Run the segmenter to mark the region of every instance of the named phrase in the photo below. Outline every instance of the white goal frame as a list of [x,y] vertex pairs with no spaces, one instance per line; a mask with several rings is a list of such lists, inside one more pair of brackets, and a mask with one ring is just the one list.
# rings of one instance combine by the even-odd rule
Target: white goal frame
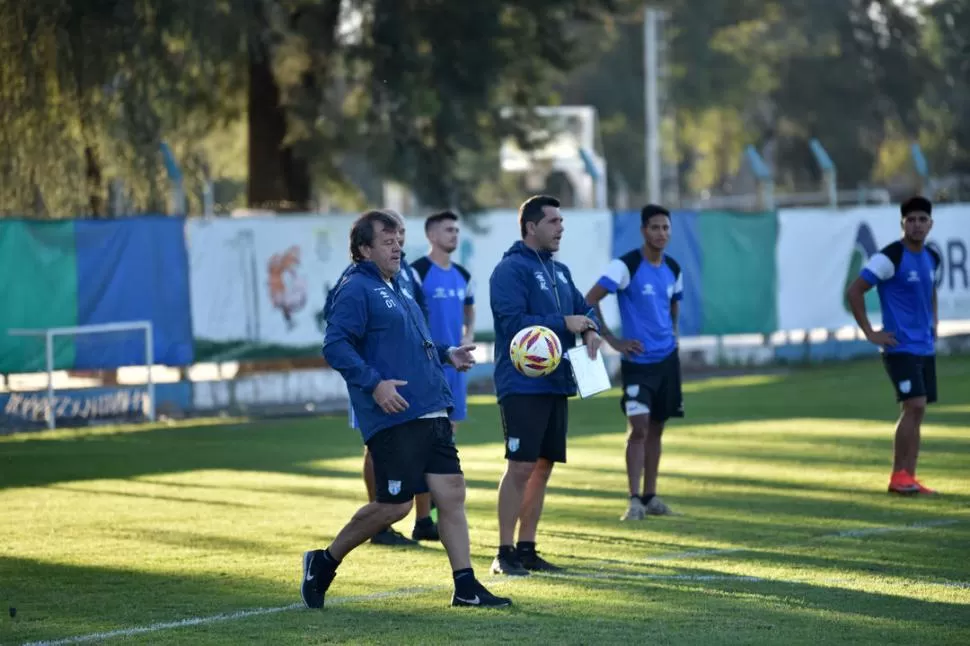
[[58,336],[144,330],[145,364],[147,368],[147,381],[146,386],[149,406],[148,418],[151,423],[156,421],[155,385],[152,375],[152,367],[154,363],[153,328],[151,321],[132,321],[65,327],[30,329],[9,329],[8,334],[15,336],[45,337],[45,366],[47,374],[47,399],[46,416],[48,429],[56,429],[55,392],[53,381],[54,363],[54,338]]

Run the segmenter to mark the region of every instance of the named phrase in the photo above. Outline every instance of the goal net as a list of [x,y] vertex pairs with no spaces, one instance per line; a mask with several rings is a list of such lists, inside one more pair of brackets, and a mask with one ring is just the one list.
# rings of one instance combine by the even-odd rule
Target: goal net
[[1,406],[0,429],[56,428],[60,426],[77,426],[155,420],[155,388],[150,367],[154,361],[152,324],[149,320],[41,329],[10,329],[7,333],[17,337],[25,372],[8,376],[5,391],[0,393]]

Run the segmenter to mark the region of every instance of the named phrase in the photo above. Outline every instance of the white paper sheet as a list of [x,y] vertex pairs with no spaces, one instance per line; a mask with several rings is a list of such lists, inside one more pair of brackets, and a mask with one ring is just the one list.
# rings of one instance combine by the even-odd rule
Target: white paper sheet
[[590,359],[585,345],[580,345],[565,352],[570,363],[579,393],[582,398],[587,398],[610,389],[611,383],[601,351],[597,352],[596,359]]

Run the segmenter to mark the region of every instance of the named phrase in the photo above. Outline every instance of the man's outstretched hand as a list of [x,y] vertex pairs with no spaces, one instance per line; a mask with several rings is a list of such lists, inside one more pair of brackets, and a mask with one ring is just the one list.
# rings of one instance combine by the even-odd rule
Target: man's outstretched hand
[[449,352],[449,358],[453,366],[459,371],[466,371],[472,367],[476,362],[472,353],[477,347],[471,344],[467,344],[453,348]]

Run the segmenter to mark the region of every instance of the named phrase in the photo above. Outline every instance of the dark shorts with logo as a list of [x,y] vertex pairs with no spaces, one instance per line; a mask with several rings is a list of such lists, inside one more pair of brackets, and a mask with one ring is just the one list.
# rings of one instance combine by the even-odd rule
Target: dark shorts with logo
[[623,393],[620,402],[623,413],[629,417],[639,415],[649,415],[650,419],[657,422],[663,422],[668,419],[684,417],[681,372],[678,350],[674,350],[671,354],[656,363],[642,364],[621,360],[621,373]]
[[376,500],[382,503],[402,503],[411,500],[415,494],[427,491],[425,474],[461,474],[462,472],[449,417],[438,417],[413,420],[381,431],[368,440],[367,445],[373,461],[377,491]]
[[566,462],[566,440],[568,424],[568,399],[566,395],[544,394],[514,394],[503,397],[499,403],[505,442],[505,458],[510,461],[535,462],[541,457],[553,462]]
[[896,400],[900,402],[911,398],[926,397],[928,403],[933,403],[937,401],[936,357],[932,355],[923,356],[900,352],[883,352],[883,364],[896,392]]

